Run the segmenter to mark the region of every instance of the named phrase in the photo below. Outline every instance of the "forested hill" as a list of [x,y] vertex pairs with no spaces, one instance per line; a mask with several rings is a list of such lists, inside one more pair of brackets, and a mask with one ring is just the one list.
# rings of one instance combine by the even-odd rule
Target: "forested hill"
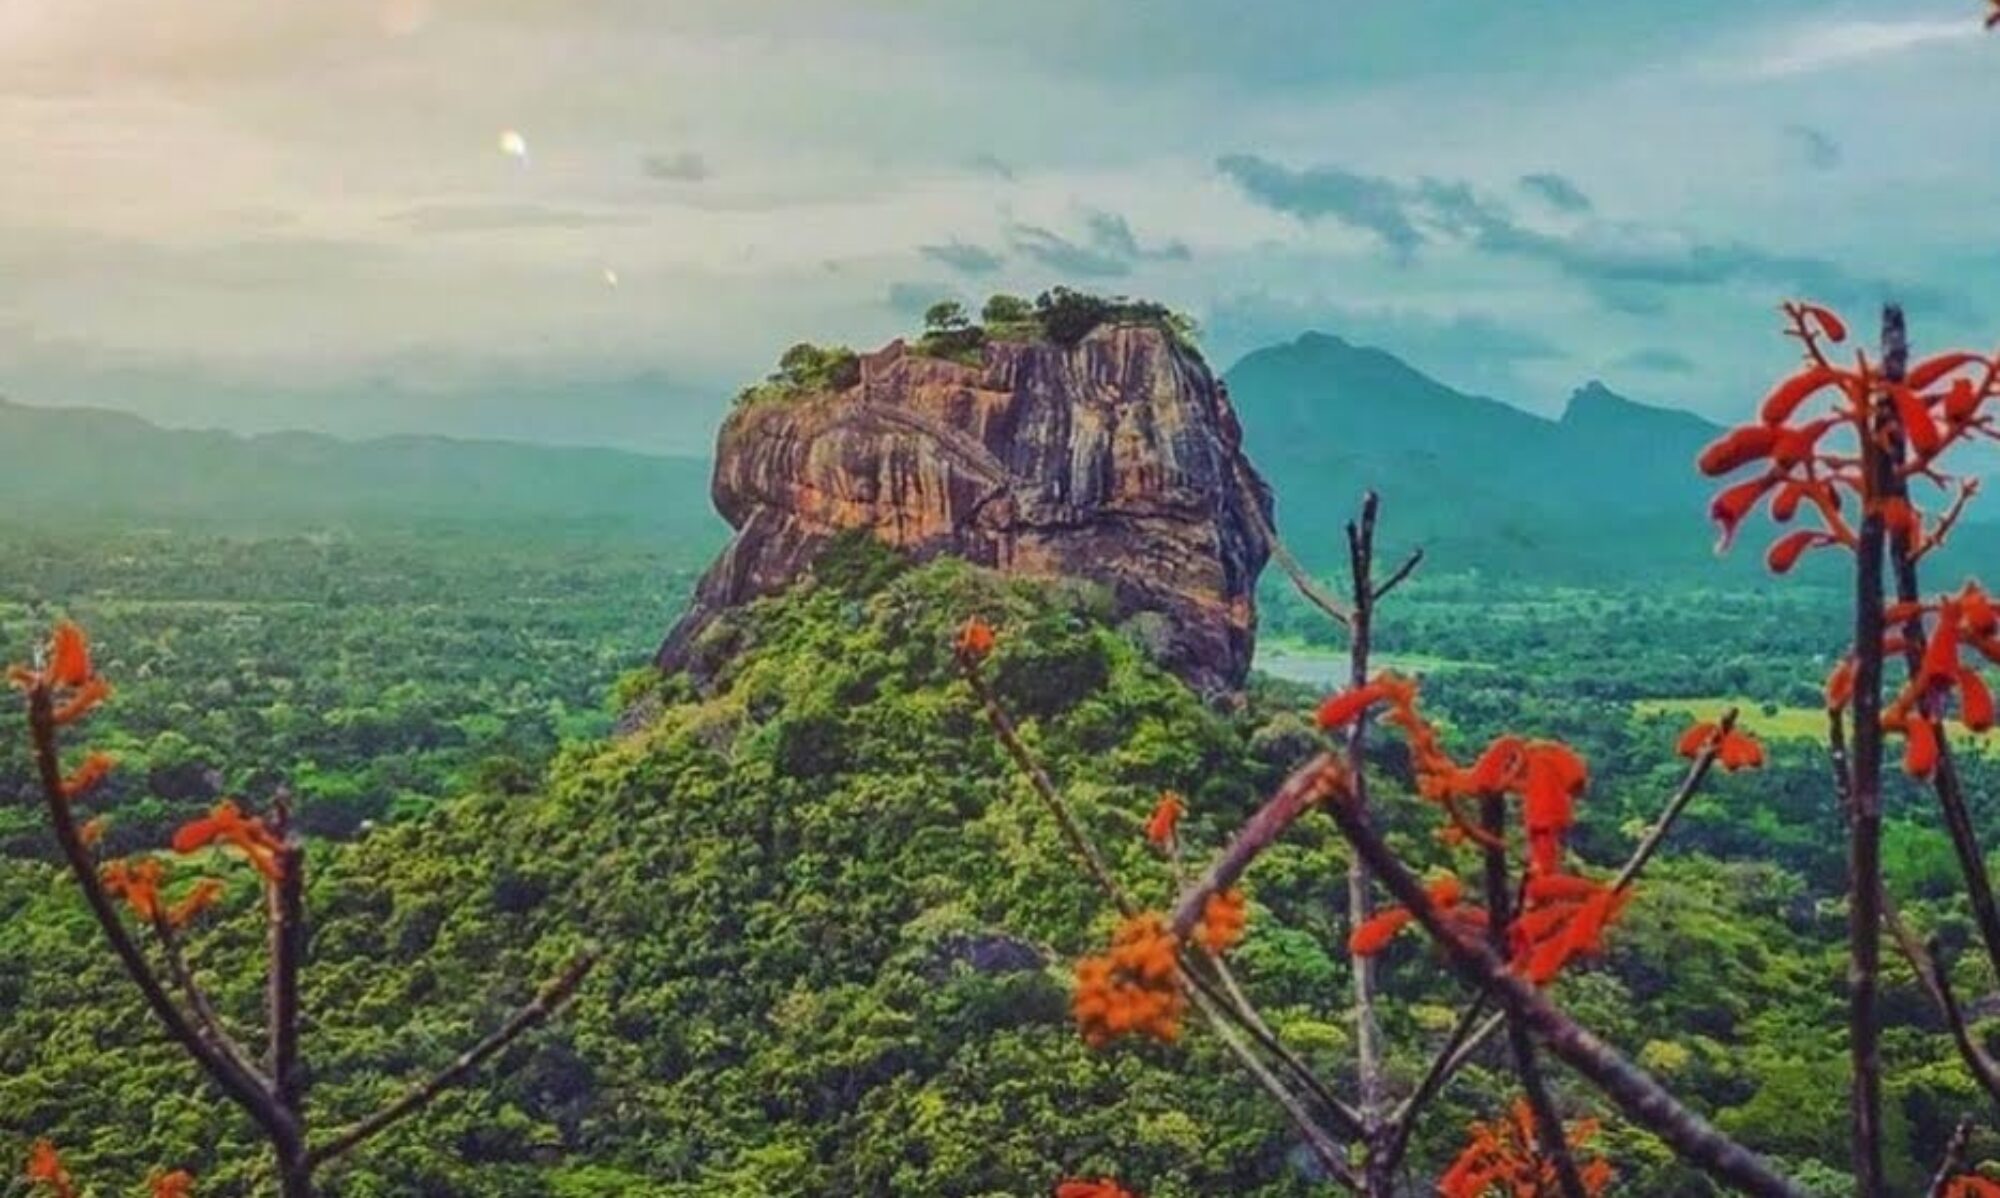
[[1694,565],[1712,540],[1701,518],[1711,486],[1692,469],[1697,450],[1721,430],[1691,413],[1635,403],[1594,382],[1575,392],[1560,419],[1546,419],[1507,404],[1454,390],[1384,351],[1309,332],[1295,341],[1250,353],[1225,374],[1250,453],[1277,493],[1279,528],[1301,557],[1331,567],[1346,550],[1339,529],[1360,490],[1371,486],[1393,497],[1393,534],[1453,552],[1454,561],[1503,570],[1522,565],[1609,568],[1620,566],[1623,546],[1642,542],[1651,562]]
[[97,409],[34,407],[0,399],[0,510],[41,525],[59,517],[256,527],[328,524],[529,521],[574,522],[625,526],[665,538],[719,542],[723,529],[708,500],[708,462],[604,450],[409,436],[354,442],[306,432],[245,437],[223,432],[169,430],[129,414]]

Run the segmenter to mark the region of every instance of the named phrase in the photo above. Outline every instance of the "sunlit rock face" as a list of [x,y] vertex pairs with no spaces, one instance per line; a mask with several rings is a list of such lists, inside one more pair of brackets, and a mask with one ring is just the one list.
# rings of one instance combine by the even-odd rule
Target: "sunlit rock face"
[[1149,641],[1163,662],[1199,689],[1216,693],[1240,688],[1253,654],[1255,582],[1269,555],[1270,494],[1241,451],[1240,429],[1225,392],[1197,356],[1151,325],[1102,326],[1070,348],[1047,341],[988,343],[977,366],[925,356],[898,342],[862,359],[859,384],[845,390],[740,406],[720,432],[712,496],[736,535],[699,583],[694,602],[659,650],[663,669],[684,669],[703,630],[726,609],[785,588],[806,571],[831,537],[862,528],[914,558],[950,554],[1009,573],[1089,579],[1108,586],[1122,615],[1153,613]]

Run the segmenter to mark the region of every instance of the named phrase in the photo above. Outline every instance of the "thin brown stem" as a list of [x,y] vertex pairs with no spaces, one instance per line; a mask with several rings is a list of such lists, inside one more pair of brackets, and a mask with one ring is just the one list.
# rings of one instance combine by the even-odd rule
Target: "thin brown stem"
[[[1380,499],[1370,490],[1363,497],[1359,519],[1347,524],[1353,606],[1350,624],[1350,687],[1361,687],[1367,683],[1372,649],[1375,604],[1379,596],[1373,577],[1374,539]],[[1383,1053],[1376,1007],[1377,963],[1372,955],[1351,958],[1359,1100],[1359,1109],[1363,1119],[1372,1123],[1379,1119],[1383,1085]],[[1358,719],[1349,727],[1346,746],[1348,778],[1353,803],[1360,819],[1371,818],[1366,773],[1366,719]],[[1360,927],[1375,914],[1374,890],[1365,861],[1350,855],[1346,881],[1350,925]],[[1371,1177],[1371,1188],[1377,1188],[1388,1179]]]
[[[1136,915],[1140,910],[1118,882],[1089,837],[1076,821],[1053,782],[1022,740],[1013,722],[987,684],[976,660],[961,659],[962,672],[979,700],[989,725],[1056,823],[1065,839],[1092,878],[1127,918]],[[1184,937],[1186,928],[1177,932]]]
[[1946,1145],[1937,1170],[1926,1192],[1928,1198],[1946,1198],[1953,1179],[1961,1174],[1966,1166],[1974,1124],[1970,1115],[1960,1119]]
[[1712,770],[1718,755],[1723,738],[1734,729],[1738,716],[1738,709],[1731,707],[1724,712],[1717,724],[1717,733],[1695,757],[1681,783],[1615,878],[1613,885],[1618,890],[1629,889],[1651,861]]
[[1373,829],[1356,818],[1345,802],[1336,799],[1327,808],[1353,847],[1367,857],[1376,877],[1443,949],[1449,964],[1465,983],[1497,999],[1507,1010],[1525,1021],[1532,1035],[1552,1053],[1597,1087],[1635,1122],[1654,1133],[1683,1159],[1718,1180],[1759,1198],[1807,1198],[1808,1190],[1777,1172],[1759,1156],[1727,1136],[1678,1101],[1664,1087],[1554,1005],[1543,993],[1517,976],[1483,940],[1462,937],[1444,919],[1424,887]]
[[63,785],[52,693],[46,685],[35,685],[28,690],[28,716],[37,772],[48,815],[61,851],[91,911],[120,962],[158,1022],[231,1100],[244,1109],[276,1145],[297,1137],[297,1125],[258,1078],[229,1059],[221,1050],[210,1044],[171,998],[129,932],[98,876],[96,864],[75,823]]
[[1921,941],[1893,905],[1884,902],[1885,926],[1943,1020],[1964,1063],[1976,1082],[1996,1104],[2000,1104],[2000,1066],[1975,1037],[1951,982],[1948,964],[1940,961],[1934,946],[1928,946]]
[[1390,1115],[1388,1122],[1392,1130],[1383,1154],[1383,1169],[1392,1174],[1406,1154],[1418,1117],[1462,1064],[1463,1059],[1505,1024],[1504,1013],[1482,1023],[1481,1018],[1487,1007],[1484,993],[1475,996],[1462,1013],[1416,1088]]
[[281,795],[267,822],[281,846],[275,855],[279,873],[265,888],[269,969],[267,981],[267,1015],[269,1042],[268,1072],[279,1101],[296,1113],[303,1103],[303,1080],[300,1065],[300,978],[306,939],[304,900],[305,855],[292,828],[288,801]]
[[230,1034],[204,991],[200,988],[187,961],[178,933],[162,912],[156,912],[152,923],[169,976],[180,991],[197,1029],[245,1073],[262,1078],[249,1055]]
[[561,974],[543,987],[532,1001],[514,1012],[504,1023],[433,1076],[408,1090],[403,1096],[368,1117],[339,1132],[306,1154],[307,1167],[316,1169],[343,1156],[367,1140],[427,1106],[441,1094],[465,1080],[484,1063],[526,1033],[537,1028],[559,1013],[570,1001],[597,961],[595,953],[583,953]]
[[1200,920],[1210,897],[1234,886],[1257,858],[1283,835],[1303,814],[1341,789],[1346,774],[1339,761],[1323,751],[1289,776],[1269,800],[1240,827],[1231,842],[1194,884],[1183,891],[1177,900],[1170,921],[1174,933],[1184,939]]
[[1358,1189],[1359,1185],[1340,1145],[1327,1135],[1293,1092],[1283,1084],[1230,1027],[1230,1022],[1217,1007],[1215,1000],[1196,985],[1188,984],[1188,993],[1218,1037],[1255,1081],[1282,1109],[1298,1131],[1316,1160],[1326,1172],[1350,1190]]

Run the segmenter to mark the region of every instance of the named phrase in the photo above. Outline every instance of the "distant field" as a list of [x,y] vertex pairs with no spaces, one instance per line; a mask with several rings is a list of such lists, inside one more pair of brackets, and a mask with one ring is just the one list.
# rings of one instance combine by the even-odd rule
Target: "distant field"
[[[1633,705],[1634,716],[1642,719],[1654,716],[1676,717],[1689,722],[1718,719],[1731,705],[1739,708],[1739,725],[1766,740],[1822,741],[1827,731],[1827,713],[1821,708],[1775,706],[1767,713],[1763,705],[1748,698],[1639,699]],[[1955,725],[1950,738],[1956,746],[1972,745],[1984,756],[2000,756],[2000,740],[1990,734],[1972,737]]]

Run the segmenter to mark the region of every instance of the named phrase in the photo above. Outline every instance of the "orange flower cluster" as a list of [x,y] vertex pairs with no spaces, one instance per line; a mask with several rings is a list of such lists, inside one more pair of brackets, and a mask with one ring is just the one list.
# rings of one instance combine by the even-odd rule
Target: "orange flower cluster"
[[1978,1175],[1968,1174],[1950,1178],[1940,1192],[1940,1198],[2000,1198],[2000,1183]]
[[[1464,903],[1463,885],[1456,877],[1446,876],[1431,883],[1427,889],[1430,902],[1459,935],[1479,935],[1488,927],[1488,915],[1483,909]],[[1414,921],[1415,915],[1403,906],[1390,906],[1383,909],[1354,929],[1349,942],[1350,951],[1357,956],[1372,956],[1381,953],[1397,935]]]
[[146,857],[110,862],[101,868],[100,877],[103,888],[110,897],[124,900],[141,922],[152,923],[161,915],[159,889],[164,880],[164,867],[157,859]]
[[[1554,1198],[1561,1193],[1553,1162],[1543,1159],[1536,1137],[1534,1115],[1525,1100],[1516,1100],[1508,1116],[1489,1123],[1475,1123],[1469,1129],[1469,1142],[1438,1182],[1437,1191],[1441,1198]],[[1603,1193],[1613,1177],[1609,1163],[1601,1158],[1577,1161],[1577,1171],[1587,1194],[1594,1198]],[[1599,1130],[1595,1119],[1570,1122],[1565,1132],[1573,1150],[1589,1143]]]
[[1247,899],[1241,890],[1232,888],[1210,896],[1205,904],[1201,921],[1193,930],[1193,939],[1211,954],[1220,955],[1240,943],[1247,927]]
[[237,851],[270,882],[278,882],[282,877],[281,855],[283,846],[278,837],[258,818],[245,816],[234,800],[224,800],[213,808],[209,816],[190,822],[177,831],[172,841],[173,851],[185,855],[218,842]]
[[[1770,545],[1765,562],[1774,572],[1785,573],[1809,550],[1832,545],[1855,547],[1859,539],[1844,513],[1842,492],[1856,496],[1866,514],[1879,516],[1912,556],[1920,556],[1944,539],[1977,485],[1942,474],[1935,464],[1942,452],[1971,435],[1995,437],[1992,418],[1982,410],[2000,378],[2000,361],[1960,352],[1937,355],[1911,367],[1900,382],[1887,381],[1862,357],[1854,368],[1833,365],[1822,345],[1844,342],[1847,330],[1837,316],[1821,306],[1795,303],[1785,306],[1791,334],[1805,346],[1805,366],[1768,393],[1756,422],[1735,428],[1703,450],[1697,464],[1703,473],[1718,478],[1755,465],[1760,472],[1717,493],[1709,512],[1722,531],[1717,550],[1726,549],[1743,521],[1763,503],[1777,523],[1788,523],[1804,509],[1816,513],[1819,526],[1789,532]],[[1877,437],[1884,423],[1897,430],[1909,454],[1898,470],[1904,480],[1922,479],[1957,492],[1948,510],[1932,521],[1901,496],[1870,494],[1859,447]],[[1801,413],[1821,394],[1832,399],[1820,415],[1802,419]],[[1843,433],[1848,444],[1828,447],[1829,436]]]
[[1076,1180],[1067,1180],[1058,1184],[1055,1190],[1055,1198],[1139,1198],[1111,1179],[1099,1179],[1094,1181]]
[[967,619],[961,627],[954,643],[954,650],[962,660],[968,663],[977,663],[989,655],[995,647],[996,637],[993,628],[984,620],[976,615]]
[[1677,751],[1680,756],[1691,759],[1697,758],[1712,746],[1716,747],[1716,761],[1731,772],[1747,768],[1761,768],[1765,762],[1763,747],[1749,734],[1733,727],[1725,733],[1716,722],[1703,721],[1693,725],[1685,731],[1678,742]]
[[184,1170],[177,1170],[154,1177],[151,1183],[151,1198],[194,1198],[194,1177]]
[[1388,672],[1361,686],[1328,698],[1319,709],[1318,724],[1328,731],[1350,724],[1379,702],[1389,707],[1385,720],[1402,732],[1411,749],[1421,796],[1445,806],[1455,837],[1486,842],[1486,834],[1472,824],[1458,804],[1469,798],[1504,795],[1519,799],[1533,873],[1558,873],[1564,842],[1575,821],[1574,803],[1588,784],[1588,769],[1582,758],[1565,744],[1507,736],[1494,740],[1472,767],[1462,767],[1445,751],[1434,727],[1419,713],[1416,681]]
[[1573,958],[1603,955],[1603,931],[1621,914],[1631,892],[1573,875],[1547,875],[1528,878],[1524,888],[1523,908],[1509,927],[1514,969],[1535,985],[1547,985]]
[[[1885,622],[1891,627],[1882,644],[1888,657],[1902,656],[1908,645],[1901,628],[1912,620],[1928,621],[1929,629],[1917,670],[1881,716],[1884,728],[1905,736],[1904,769],[1915,777],[1927,777],[1935,769],[1940,749],[1935,720],[1955,696],[1959,718],[1969,731],[1984,732],[1996,726],[1996,709],[1992,689],[1963,656],[1968,645],[1987,661],[2000,663],[2000,607],[1978,583],[1969,581],[1959,592],[1935,600],[1894,603],[1885,612]],[[1852,698],[1856,665],[1852,655],[1838,663],[1826,682],[1826,698],[1829,711],[1841,711]]]
[[1150,843],[1163,850],[1170,849],[1176,838],[1178,824],[1186,809],[1184,800],[1176,792],[1169,790],[1162,793],[1145,827],[1145,835]]
[[45,1192],[55,1198],[77,1198],[78,1191],[73,1180],[63,1165],[57,1150],[49,1140],[41,1139],[32,1145],[24,1176],[31,1188]]
[[1072,1009],[1087,1042],[1096,1047],[1127,1034],[1144,1034],[1165,1042],[1177,1040],[1186,1002],[1178,976],[1178,943],[1160,914],[1148,913],[1129,918],[1117,928],[1108,954],[1083,958],[1076,967],[1077,988]]
[[64,725],[77,722],[111,695],[111,686],[94,672],[87,637],[74,622],[63,621],[55,628],[46,656],[46,663],[40,670],[17,665],[8,669],[8,682],[25,691],[47,690],[58,701],[53,711],[55,723]]
[[224,885],[215,878],[199,879],[184,897],[170,905],[162,903],[161,888],[165,881],[165,868],[157,858],[143,857],[109,862],[100,871],[101,883],[109,897],[123,900],[141,922],[150,924],[162,920],[171,928],[183,928],[215,905],[222,895]]

